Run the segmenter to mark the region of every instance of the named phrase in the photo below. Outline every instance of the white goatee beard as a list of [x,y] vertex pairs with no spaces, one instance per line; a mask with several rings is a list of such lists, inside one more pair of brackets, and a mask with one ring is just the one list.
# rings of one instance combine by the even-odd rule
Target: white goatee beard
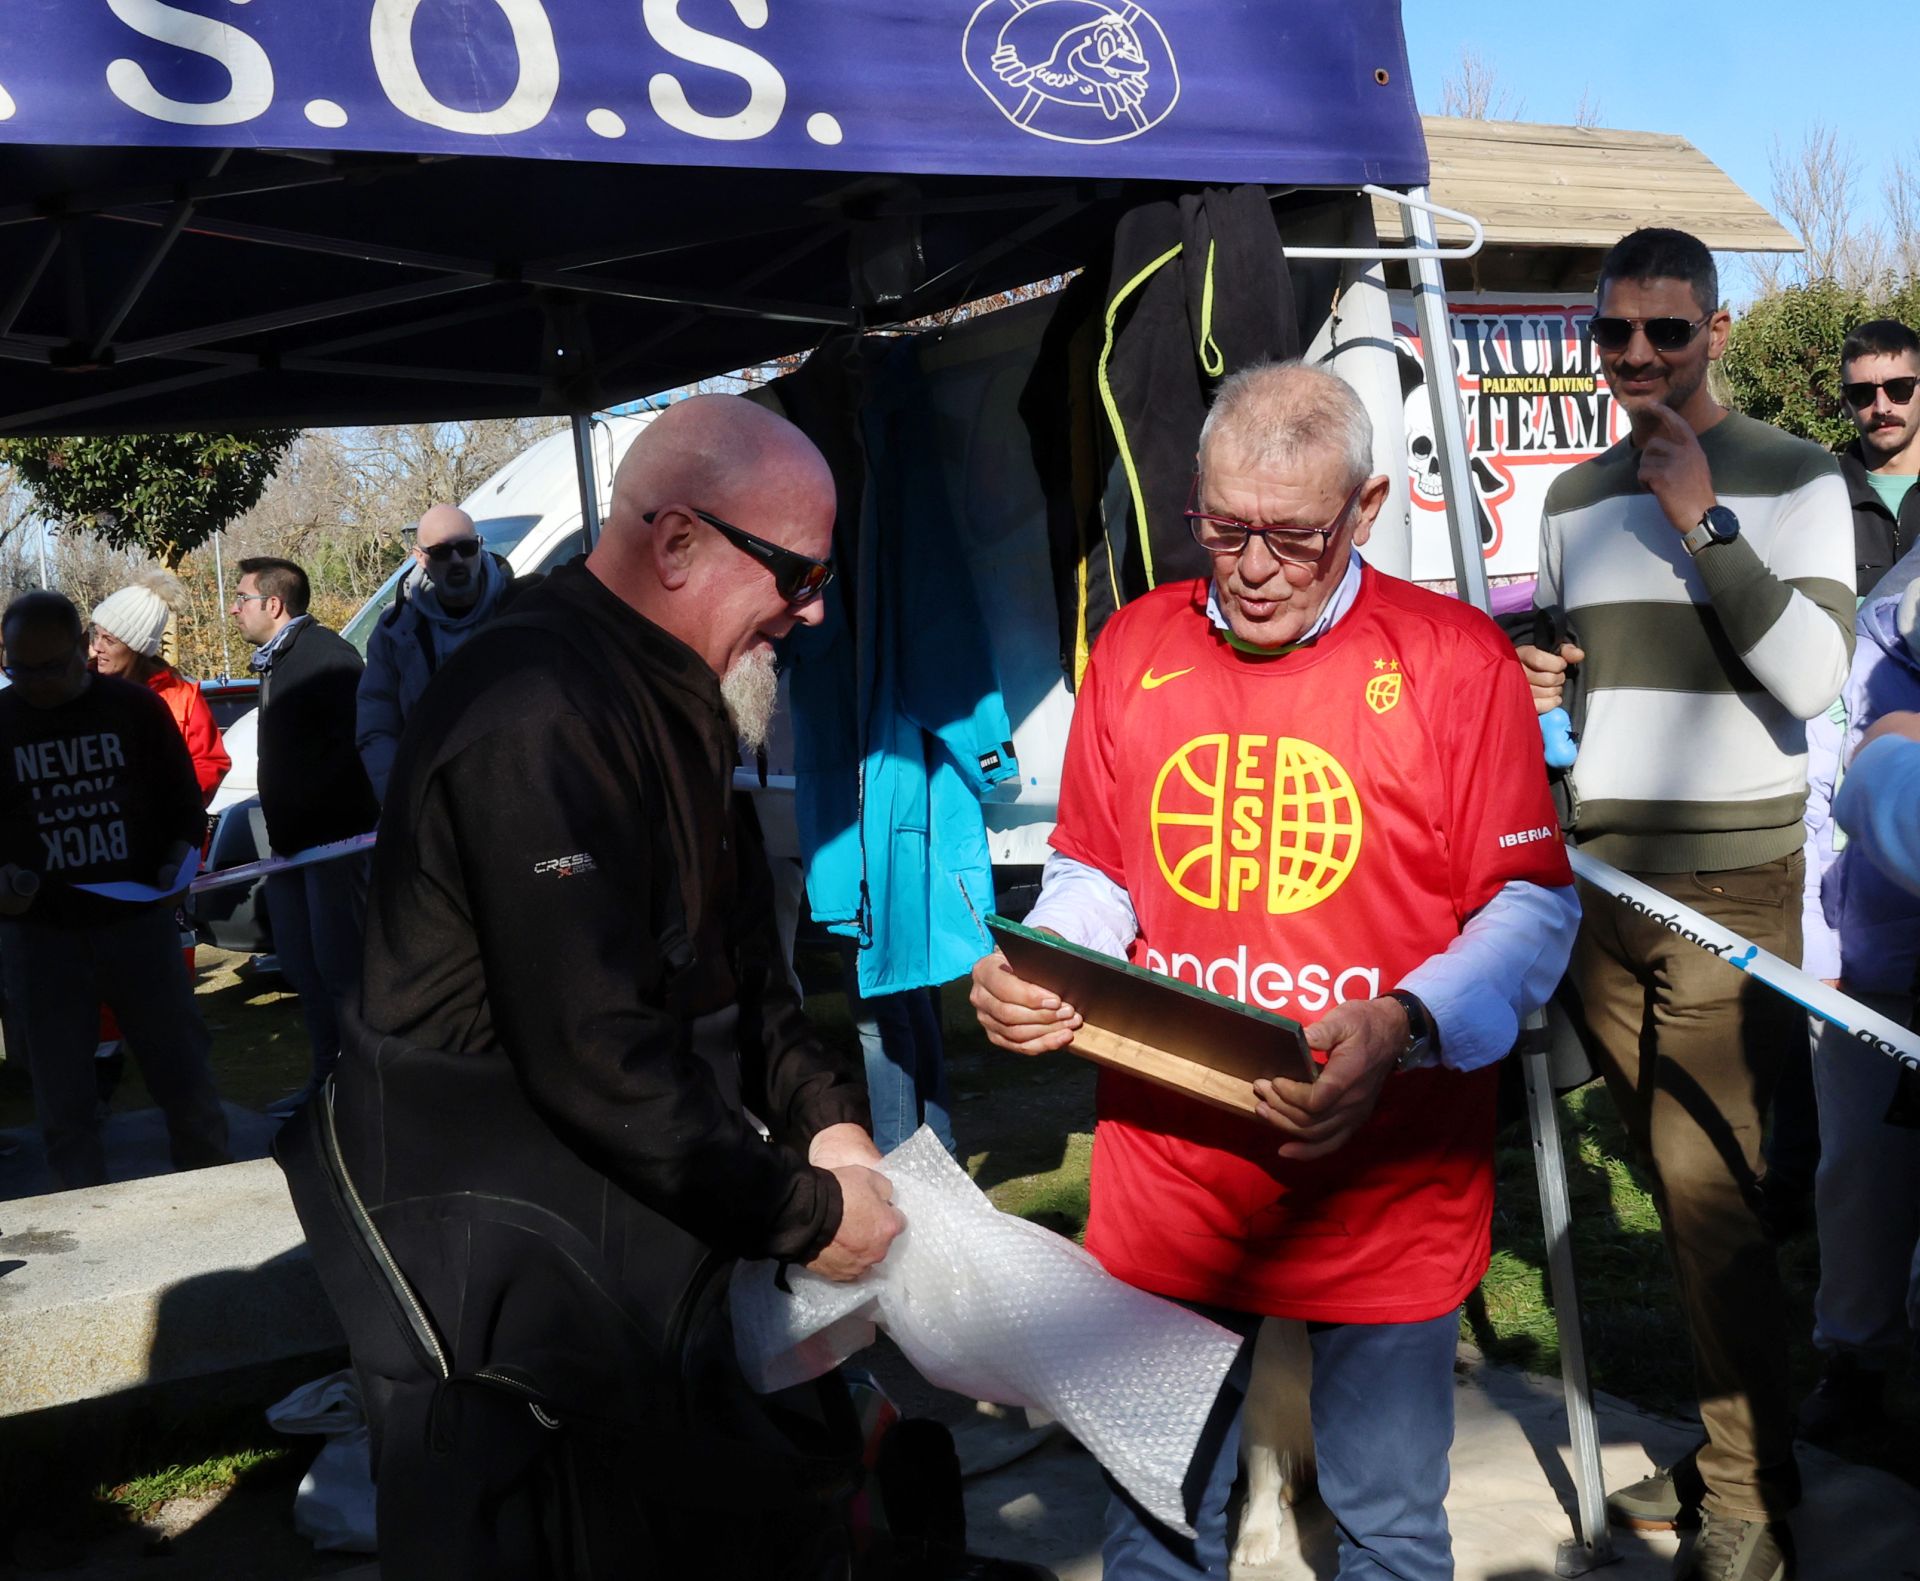
[[778,702],[778,679],[773,653],[765,649],[757,649],[739,658],[721,679],[720,688],[726,709],[740,739],[748,748],[757,752],[767,745],[770,723]]

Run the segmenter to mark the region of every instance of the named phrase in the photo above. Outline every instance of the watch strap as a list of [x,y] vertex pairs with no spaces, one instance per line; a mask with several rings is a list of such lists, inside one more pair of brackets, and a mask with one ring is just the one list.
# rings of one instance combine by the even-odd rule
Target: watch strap
[[1430,1013],[1422,1001],[1410,991],[1395,988],[1389,995],[1400,1002],[1407,1015],[1409,1031],[1407,1045],[1396,1061],[1395,1071],[1404,1071],[1424,1066],[1437,1051],[1437,1031]]

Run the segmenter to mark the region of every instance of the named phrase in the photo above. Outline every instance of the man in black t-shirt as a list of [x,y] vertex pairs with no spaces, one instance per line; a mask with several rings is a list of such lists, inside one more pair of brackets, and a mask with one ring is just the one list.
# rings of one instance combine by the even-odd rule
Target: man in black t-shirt
[[[0,965],[11,1010],[25,1033],[38,1117],[52,1174],[61,1190],[100,1184],[106,1179],[92,1059],[101,1001],[112,1007],[166,1120],[173,1164],[187,1169],[228,1162],[227,1126],[210,1070],[210,1037],[195,1004],[173,917],[179,868],[203,836],[204,814],[191,760],[166,705],[144,687],[87,671],[85,632],[74,604],[55,592],[31,592],[13,600],[0,620],[11,687],[0,693]],[[110,899],[82,886],[138,885],[146,894]]]

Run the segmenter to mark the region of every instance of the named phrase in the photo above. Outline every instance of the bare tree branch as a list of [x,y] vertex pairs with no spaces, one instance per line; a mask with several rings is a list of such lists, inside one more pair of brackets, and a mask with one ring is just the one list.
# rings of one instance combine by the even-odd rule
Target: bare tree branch
[[1802,241],[1805,251],[1795,259],[1771,258],[1753,267],[1755,278],[1765,287],[1826,278],[1854,288],[1870,288],[1888,271],[1894,254],[1882,226],[1860,217],[1855,197],[1861,165],[1852,147],[1831,125],[1816,122],[1796,149],[1786,148],[1776,135],[1770,149],[1771,195],[1774,211]]
[[1476,50],[1463,44],[1457,69],[1443,78],[1440,112],[1442,116],[1482,120],[1517,120],[1524,111],[1524,100],[1518,99],[1500,80],[1498,69]]

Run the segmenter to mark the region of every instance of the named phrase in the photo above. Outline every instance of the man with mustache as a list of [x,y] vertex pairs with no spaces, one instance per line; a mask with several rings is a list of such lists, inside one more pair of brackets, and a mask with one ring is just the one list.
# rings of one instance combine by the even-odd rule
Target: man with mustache
[[1893,564],[1920,543],[1920,497],[1911,490],[1920,469],[1920,337],[1898,320],[1882,319],[1861,324],[1846,337],[1841,354],[1842,396],[1860,436],[1840,453],[1840,466],[1851,496],[1855,534],[1856,592],[1864,601]]
[[[1632,421],[1629,437],[1554,481],[1544,507],[1537,606],[1562,608],[1575,638],[1556,652],[1519,648],[1540,713],[1559,705],[1568,664],[1583,666],[1587,700],[1578,757],[1570,772],[1573,842],[1783,958],[1800,960],[1807,728],[1839,695],[1853,643],[1852,535],[1836,461],[1817,447],[1718,405],[1706,381],[1730,330],[1710,252],[1685,232],[1646,228],[1622,239],[1603,262],[1590,332],[1613,395]],[[1707,1441],[1689,1463],[1613,1496],[1615,1517],[1646,1528],[1702,1521],[1674,1574],[1704,1581],[1781,1581],[1793,1571],[1786,1515],[1800,1499],[1790,1411],[1786,1304],[1774,1249],[1759,1213],[1763,1120],[1785,1049],[1807,1032],[1799,1007],[1593,885],[1580,883],[1583,918],[1567,975],[1589,1054],[1652,1172],[1681,1305],[1688,1319]]]

